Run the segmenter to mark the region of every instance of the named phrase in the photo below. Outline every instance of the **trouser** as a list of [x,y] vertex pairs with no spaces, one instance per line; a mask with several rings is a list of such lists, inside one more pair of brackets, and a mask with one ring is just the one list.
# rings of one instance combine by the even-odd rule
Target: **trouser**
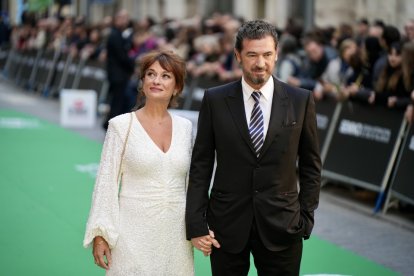
[[111,82],[109,86],[109,90],[108,92],[110,99],[110,110],[106,118],[103,123],[104,130],[105,129],[107,129],[109,120],[119,115],[131,111],[127,109],[126,105],[127,107],[126,99],[125,95],[128,83],[128,80],[124,80],[126,81]]
[[210,257],[212,272],[213,276],[238,276],[247,275],[250,267],[250,253],[252,253],[254,259],[254,263],[259,276],[271,275],[272,276],[280,275],[287,276],[295,276],[299,275],[303,244],[301,240],[294,244],[288,246],[279,251],[271,251],[266,248],[262,242],[258,234],[256,224],[257,223],[253,222],[249,240],[245,248],[239,253],[230,253],[213,247],[213,251]]

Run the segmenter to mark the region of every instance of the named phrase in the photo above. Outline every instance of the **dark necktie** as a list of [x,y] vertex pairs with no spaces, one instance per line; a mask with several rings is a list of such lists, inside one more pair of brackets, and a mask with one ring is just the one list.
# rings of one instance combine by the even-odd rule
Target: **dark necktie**
[[259,156],[261,148],[263,144],[264,140],[264,122],[263,113],[260,107],[259,101],[261,96],[261,92],[259,91],[255,91],[251,94],[255,102],[251,115],[249,127],[249,131],[252,143],[254,148],[256,152],[257,157]]

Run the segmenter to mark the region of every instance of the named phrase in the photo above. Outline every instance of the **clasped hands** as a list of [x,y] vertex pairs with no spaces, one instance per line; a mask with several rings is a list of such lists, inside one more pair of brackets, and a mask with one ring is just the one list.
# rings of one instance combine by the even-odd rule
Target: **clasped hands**
[[191,241],[194,247],[201,251],[204,255],[204,256],[208,256],[211,254],[212,250],[212,246],[217,247],[215,248],[220,248],[220,244],[219,243],[215,238],[214,232],[210,230],[209,231],[209,235],[201,236],[200,237],[192,238]]

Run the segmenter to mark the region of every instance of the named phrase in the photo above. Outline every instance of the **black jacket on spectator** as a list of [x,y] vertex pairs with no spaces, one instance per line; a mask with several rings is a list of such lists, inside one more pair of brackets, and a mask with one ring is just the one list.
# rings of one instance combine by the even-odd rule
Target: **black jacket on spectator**
[[126,93],[129,81],[134,69],[134,60],[128,57],[128,51],[130,47],[130,43],[125,37],[124,39],[121,29],[113,28],[107,40],[107,76],[109,83],[109,89],[108,94],[110,101],[110,111],[106,119],[103,124],[103,128],[107,129],[109,120],[114,117],[129,111]]
[[108,79],[110,83],[117,82],[127,82],[133,72],[134,68],[134,61],[128,57],[129,43],[127,39],[123,38],[121,30],[113,28],[108,38],[107,43],[107,71]]

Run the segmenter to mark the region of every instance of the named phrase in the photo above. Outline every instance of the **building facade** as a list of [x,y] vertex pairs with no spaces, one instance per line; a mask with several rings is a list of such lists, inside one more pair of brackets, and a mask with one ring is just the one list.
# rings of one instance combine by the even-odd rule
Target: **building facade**
[[[327,0],[86,0],[70,0],[71,4],[65,7],[64,12],[71,15],[86,15],[90,23],[97,22],[107,15],[113,15],[115,11],[124,8],[131,12],[132,19],[139,19],[148,15],[158,20],[166,18],[187,18],[195,15],[208,16],[215,12],[230,13],[246,19],[264,18],[274,23],[281,28],[285,26],[288,18],[292,17],[304,23],[305,28],[308,29],[315,25],[321,27],[336,26],[343,22],[351,24],[364,17],[371,21],[375,19],[381,19],[388,24],[392,24],[401,29],[408,20],[414,18],[414,0],[339,0],[335,1]],[[12,23],[19,23],[18,15],[19,5],[26,0],[0,0],[2,10],[7,9]],[[53,12],[53,6],[50,11]]]

